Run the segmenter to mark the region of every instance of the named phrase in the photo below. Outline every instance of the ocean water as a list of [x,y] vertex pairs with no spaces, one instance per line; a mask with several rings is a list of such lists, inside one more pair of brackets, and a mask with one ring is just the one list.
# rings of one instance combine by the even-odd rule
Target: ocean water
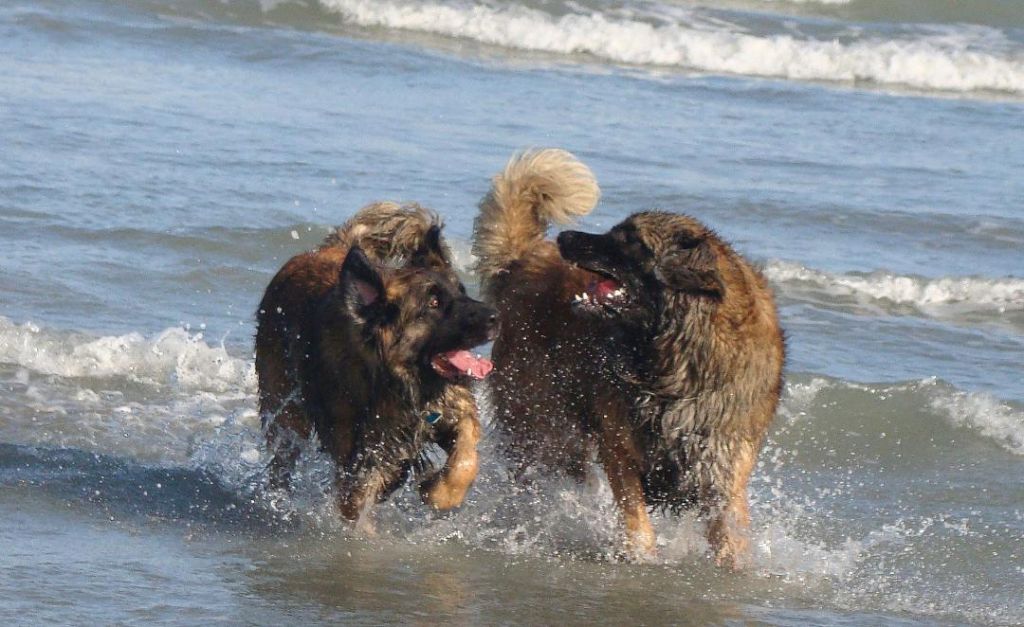
[[[1015,0],[517,0],[37,0],[0,3],[0,621],[9,624],[617,623],[622,624],[1023,624],[1024,607],[1024,4]],[[605,196],[582,228],[603,230],[632,211],[649,208],[685,211],[707,222],[764,268],[777,293],[790,348],[785,398],[752,482],[753,560],[746,573],[724,573],[711,564],[698,520],[656,516],[660,557],[649,565],[616,559],[617,525],[609,491],[599,476],[583,485],[544,480],[527,490],[510,483],[492,440],[485,440],[483,472],[464,509],[430,515],[407,489],[379,509],[379,535],[367,538],[348,531],[331,508],[329,461],[309,447],[291,496],[266,491],[251,349],[254,309],[273,271],[364,204],[381,199],[417,201],[438,210],[471,286],[469,241],[476,202],[510,154],[528,146],[567,147],[594,168]]]

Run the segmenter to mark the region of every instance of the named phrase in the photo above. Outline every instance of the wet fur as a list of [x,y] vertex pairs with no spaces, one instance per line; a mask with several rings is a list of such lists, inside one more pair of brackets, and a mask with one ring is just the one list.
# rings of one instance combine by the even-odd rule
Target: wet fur
[[[513,158],[482,202],[474,243],[487,299],[498,309],[503,329],[492,350],[496,371],[491,380],[498,427],[521,473],[536,466],[581,475],[594,450],[607,475],[626,527],[628,551],[641,555],[653,553],[655,537],[646,511],[652,506],[670,509],[697,508],[708,521],[708,538],[719,563],[739,567],[746,552],[748,524],[747,483],[776,408],[781,388],[784,345],[771,292],[763,276],[714,233],[689,216],[660,212],[635,213],[604,236],[563,232],[558,245],[543,237],[550,221],[564,221],[589,212],[598,198],[597,184],[584,166],[564,150],[543,150]],[[593,282],[605,277],[566,261],[562,252],[594,270],[607,262],[626,278],[637,305],[619,316],[606,317],[574,311],[571,302]]]
[[[318,249],[292,257],[268,285],[257,314],[256,355],[260,410],[271,452],[271,484],[284,488],[302,442],[316,432],[322,445],[337,462],[337,499],[342,515],[356,521],[368,507],[401,485],[413,470],[422,475],[421,492],[426,503],[441,510],[459,505],[477,473],[476,445],[480,434],[476,403],[468,384],[424,375],[408,354],[438,330],[418,316],[430,291],[441,284],[456,297],[463,290],[450,261],[450,253],[440,237],[438,217],[421,207],[379,203],[364,208],[327,238]],[[355,246],[364,252],[375,272],[340,286],[342,268]],[[449,454],[443,469],[434,473],[424,454],[429,444],[437,444]],[[366,297],[377,273],[380,299],[371,306],[388,310],[360,309],[360,298]],[[369,324],[363,313],[388,319],[388,324]],[[432,426],[423,417],[430,412],[441,413],[441,419]]]

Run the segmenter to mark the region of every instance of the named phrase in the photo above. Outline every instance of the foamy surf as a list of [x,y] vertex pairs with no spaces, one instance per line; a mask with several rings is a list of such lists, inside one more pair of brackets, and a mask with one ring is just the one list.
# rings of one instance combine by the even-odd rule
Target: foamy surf
[[924,316],[954,319],[985,316],[992,320],[1003,320],[1012,326],[1021,322],[1019,318],[1024,311],[1024,279],[1013,277],[998,278],[982,277],[945,277],[931,278],[880,271],[869,273],[831,273],[784,261],[771,261],[764,267],[765,273],[784,297],[836,306],[853,305],[876,311],[890,311],[895,308],[910,309]]
[[719,20],[687,19],[688,13],[658,5],[648,16],[633,9],[610,13],[589,9],[558,16],[519,4],[498,7],[488,4],[352,0],[321,0],[322,6],[343,16],[346,22],[363,27],[398,29],[463,39],[511,49],[567,55],[583,54],[615,63],[675,67],[692,71],[811,81],[856,82],[955,92],[992,91],[1024,94],[1024,52],[1006,44],[1003,33],[991,28],[930,27],[889,40],[860,34],[827,40],[787,33],[756,34]]
[[1000,401],[988,394],[973,393],[947,389],[937,392],[931,400],[931,408],[945,416],[951,425],[971,430],[993,440],[1005,449],[1018,455],[1024,455],[1024,412]]
[[0,315],[0,362],[22,366],[38,373],[62,377],[121,378],[140,383],[171,386],[185,390],[217,392],[255,388],[255,373],[251,362],[229,355],[225,346],[207,343],[202,332],[193,332],[180,328],[168,328],[150,338],[135,331],[121,335],[93,337],[79,333],[45,330],[32,323],[17,324]]
[[0,366],[11,391],[0,403],[0,407],[12,418],[0,425],[0,440],[125,454],[148,461],[178,463],[188,459],[203,438],[236,422],[259,428],[254,404],[255,378],[252,360],[230,355],[224,346],[207,344],[202,334],[172,327],[148,337],[136,332],[113,336],[98,336],[43,328],[31,323],[17,324],[0,316]]
[[[170,458],[181,459],[181,450],[195,451],[196,435],[232,423],[239,429],[258,429],[255,402],[255,378],[251,358],[230,355],[224,346],[208,344],[201,335],[172,327],[148,337],[134,332],[116,336],[96,336],[45,329],[31,323],[17,324],[0,316],[0,362],[5,380],[14,387],[4,403],[33,413],[28,425],[9,419],[4,430],[13,429],[21,435],[13,440],[78,446],[109,430],[111,450],[125,449],[124,444],[156,433]],[[908,382],[868,384],[813,376],[790,376],[780,411],[781,423],[797,422],[827,406],[843,406],[843,415],[873,416],[890,405],[910,411],[886,430],[891,435],[918,422],[934,424],[937,418],[950,429],[967,429],[977,438],[994,442],[1009,452],[1024,456],[1024,410],[983,392],[967,392],[934,378]],[[45,427],[48,419],[61,423],[64,440],[54,441]],[[248,447],[243,457],[254,463],[260,452]],[[837,419],[825,413],[818,418],[830,422]],[[155,456],[160,446],[147,447]]]
[[1024,408],[1001,400],[982,392],[966,392],[934,377],[916,381],[870,384],[815,377],[792,377],[786,386],[785,397],[779,409],[780,429],[784,434],[791,426],[811,420],[815,428],[848,426],[856,431],[859,438],[914,438],[921,433],[928,433],[941,441],[954,442],[960,430],[965,430],[976,438],[1016,455],[1024,455]]
[[[385,548],[397,541],[415,547],[457,545],[514,559],[621,563],[620,528],[610,489],[598,467],[586,483],[537,475],[527,486],[512,480],[493,433],[483,441],[481,474],[467,503],[457,512],[439,516],[424,509],[412,483],[376,509],[377,538],[352,537],[332,505],[333,463],[311,441],[303,448],[290,493],[269,491],[250,361],[183,329],[168,329],[149,336],[135,333],[99,337],[0,320],[0,381],[10,390],[0,403],[5,420],[0,426],[0,451],[0,473],[15,474],[72,497],[79,493],[120,517],[142,514],[205,524],[304,530],[318,537]],[[727,577],[712,564],[701,521],[693,515],[653,515],[659,541],[654,566],[693,581],[713,581],[704,598],[732,599],[784,589],[789,596],[822,599],[853,609],[868,607],[941,615],[947,608],[969,608],[969,594],[948,598],[933,593],[928,580],[916,574],[922,558],[913,557],[933,545],[948,552],[968,550],[976,534],[969,521],[942,513],[862,519],[844,510],[861,498],[864,478],[841,470],[925,464],[949,455],[1024,455],[1024,410],[987,395],[962,391],[938,380],[869,384],[794,374],[789,379],[776,426],[769,437],[751,484],[753,522],[748,577]],[[488,424],[491,409],[481,397],[482,419]],[[921,597],[907,602],[908,587]]]

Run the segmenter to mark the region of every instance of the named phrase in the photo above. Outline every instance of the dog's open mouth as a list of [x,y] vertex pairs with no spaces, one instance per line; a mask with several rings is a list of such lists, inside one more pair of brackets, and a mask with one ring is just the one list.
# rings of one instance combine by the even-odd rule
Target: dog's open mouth
[[576,295],[573,301],[573,307],[586,311],[600,312],[610,310],[615,310],[630,304],[630,293],[618,280],[603,274],[601,278],[590,282],[584,292]]
[[447,379],[456,379],[462,377],[466,377],[477,380],[482,380],[493,370],[493,362],[479,355],[475,355],[466,349],[459,349],[435,355],[430,362],[434,370],[441,376]]

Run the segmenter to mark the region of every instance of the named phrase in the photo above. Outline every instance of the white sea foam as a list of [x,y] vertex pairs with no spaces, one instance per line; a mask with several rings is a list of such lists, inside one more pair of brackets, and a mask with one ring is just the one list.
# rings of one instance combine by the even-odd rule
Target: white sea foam
[[201,334],[193,334],[179,328],[168,329],[148,338],[138,333],[100,337],[43,329],[31,323],[16,324],[0,316],[0,363],[13,367],[14,392],[0,401],[0,407],[8,419],[0,425],[0,440],[81,449],[132,456],[146,461],[179,462],[188,459],[196,445],[215,431],[232,425],[259,430],[254,401],[255,379],[252,360],[231,356],[223,346],[206,344]]
[[[801,377],[788,381],[778,414],[789,424],[797,423],[808,416],[826,420],[836,412],[833,396],[837,391],[857,391],[869,396],[863,408],[852,406],[844,407],[844,412],[875,411],[874,404],[891,402],[906,403],[919,411],[942,419],[952,428],[966,428],[982,438],[990,440],[1011,453],[1024,456],[1024,411],[985,392],[963,391],[933,377],[917,381],[889,384],[866,384],[815,376],[809,380]],[[908,415],[902,419],[909,425],[915,417]],[[897,429],[902,425],[893,423],[890,428]],[[828,408],[823,415],[822,408]]]
[[45,331],[32,323],[16,324],[0,316],[0,363],[16,364],[36,372],[64,377],[122,377],[135,382],[171,385],[190,390],[217,392],[255,389],[255,376],[252,361],[231,356],[223,346],[210,345],[205,342],[202,333],[192,333],[180,328],[169,328],[149,338],[135,332],[117,336],[90,337],[76,334]]
[[898,275],[886,272],[876,272],[868,274],[835,274],[821,271],[790,262],[774,261],[765,266],[765,272],[769,279],[783,287],[783,292],[789,286],[809,285],[830,294],[888,301],[893,303],[923,307],[946,305],[961,305],[967,308],[992,310],[1001,313],[1012,310],[1024,311],[1024,279],[1014,278],[951,277],[931,278]]
[[472,40],[501,47],[559,54],[586,54],[617,63],[678,67],[697,71],[802,80],[865,81],[923,89],[963,92],[985,90],[1024,93],[1024,55],[1019,51],[1000,51],[997,45],[1004,37],[996,29],[952,27],[919,31],[914,37],[903,39],[862,38],[849,41],[821,40],[785,33],[756,35],[726,24],[682,20],[644,19],[621,13],[613,15],[598,12],[572,13],[560,17],[520,5],[498,7],[477,4],[388,0],[319,0],[324,7],[340,14],[347,22],[361,26],[406,30]]
[[993,440],[1007,450],[1018,455],[1024,455],[1024,413],[985,393],[971,393],[955,390],[943,390],[937,392],[931,402],[932,409],[945,416],[950,423],[955,426],[968,428]]

